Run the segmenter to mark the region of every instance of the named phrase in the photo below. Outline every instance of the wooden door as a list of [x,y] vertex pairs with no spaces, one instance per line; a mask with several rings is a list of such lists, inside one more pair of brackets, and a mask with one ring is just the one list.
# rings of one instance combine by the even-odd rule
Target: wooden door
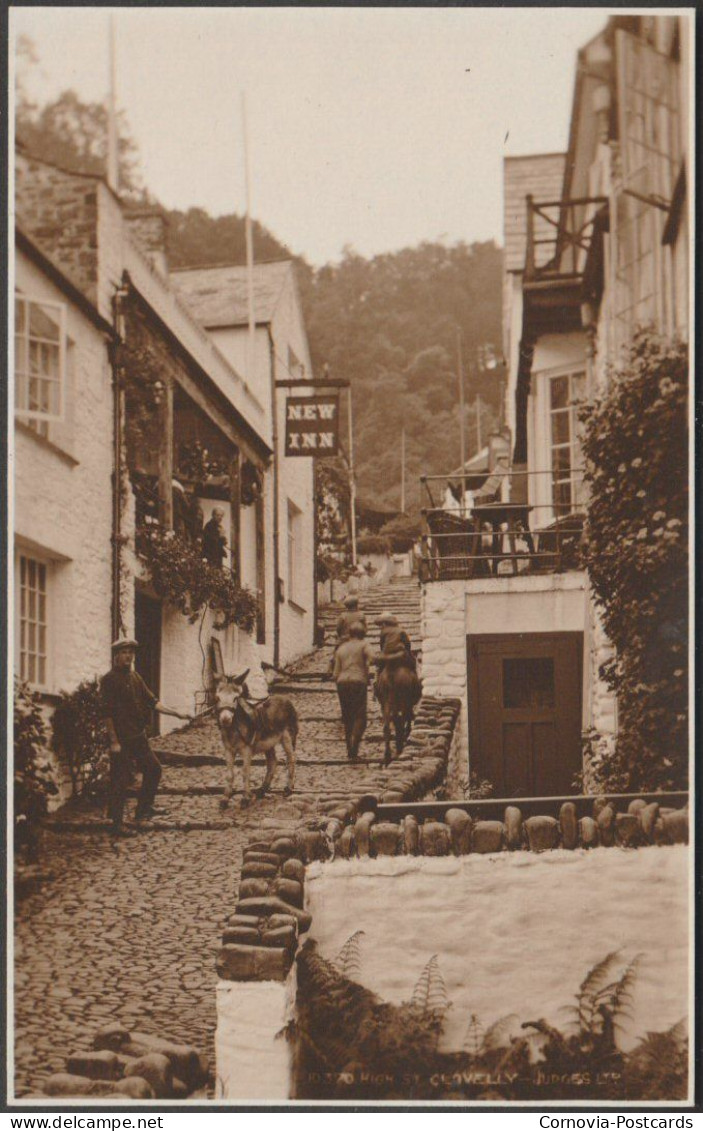
[[497,797],[546,796],[568,795],[578,791],[574,781],[582,766],[581,741],[582,711],[582,668],[583,634],[576,632],[468,636],[470,751],[471,766],[481,777],[491,780]]
[[[153,597],[137,590],[135,594],[135,636],[139,645],[136,655],[135,664],[136,669],[152,692],[160,698],[160,667],[162,610],[161,603]],[[156,736],[159,732],[159,715],[155,711],[151,713],[150,732]]]

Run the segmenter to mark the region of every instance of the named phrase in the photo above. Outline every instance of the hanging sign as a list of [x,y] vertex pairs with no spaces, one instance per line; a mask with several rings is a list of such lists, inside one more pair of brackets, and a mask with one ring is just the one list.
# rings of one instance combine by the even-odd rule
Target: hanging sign
[[339,454],[339,396],[334,394],[309,397],[301,397],[289,396],[286,401],[286,421],[285,456],[331,457]]

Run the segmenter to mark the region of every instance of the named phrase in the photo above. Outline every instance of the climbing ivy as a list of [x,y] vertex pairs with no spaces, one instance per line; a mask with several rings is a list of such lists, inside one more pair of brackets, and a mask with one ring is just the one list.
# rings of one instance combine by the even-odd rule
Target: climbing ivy
[[603,788],[631,791],[686,788],[688,748],[687,653],[688,554],[688,350],[682,341],[668,342],[644,330],[634,337],[625,366],[611,376],[607,392],[581,411],[590,497],[584,554],[605,630],[616,651],[615,658],[603,666],[601,673],[618,698],[619,732],[615,746],[599,763]]

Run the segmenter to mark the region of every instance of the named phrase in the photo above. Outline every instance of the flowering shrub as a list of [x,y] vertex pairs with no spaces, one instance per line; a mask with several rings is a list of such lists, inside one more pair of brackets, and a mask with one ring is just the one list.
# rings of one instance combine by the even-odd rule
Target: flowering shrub
[[252,632],[256,621],[257,607],[256,595],[249,590],[240,586],[231,572],[210,565],[201,555],[199,550],[186,538],[171,531],[165,531],[157,524],[149,524],[140,529],[137,536],[137,549],[146,567],[155,590],[158,596],[181,611],[193,623],[206,606],[218,614],[219,627],[235,624],[248,632]]
[[41,712],[39,696],[31,691],[27,685],[15,680],[14,697],[14,770],[13,783],[15,839],[17,847],[23,847],[30,858],[36,855],[38,825],[48,809],[48,798],[58,792],[49,758],[46,725]]
[[109,777],[109,742],[103,715],[99,684],[97,679],[82,682],[72,693],[62,692],[52,720],[54,748],[68,768],[74,796],[90,798],[95,801],[102,801],[106,796]]
[[688,351],[683,342],[668,343],[643,330],[635,336],[626,366],[612,377],[607,393],[581,412],[585,432],[583,440],[590,494],[584,553],[593,588],[602,611],[604,628],[617,653],[601,672],[617,696],[620,726],[617,742],[612,749],[600,750],[598,764],[603,788],[628,791],[686,788],[688,755],[687,642],[688,572]]

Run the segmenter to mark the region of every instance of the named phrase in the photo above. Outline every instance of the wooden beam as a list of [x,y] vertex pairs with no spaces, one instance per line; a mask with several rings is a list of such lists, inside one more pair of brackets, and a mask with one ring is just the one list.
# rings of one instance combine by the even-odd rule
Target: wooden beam
[[230,516],[231,520],[230,535],[230,546],[231,556],[230,567],[237,579],[241,584],[241,541],[240,516],[241,500],[240,496],[241,480],[241,455],[238,449],[230,462],[229,476],[230,486]]
[[265,644],[266,640],[266,572],[265,529],[264,491],[260,493],[255,502],[256,554],[256,571],[258,595],[257,640],[258,644]]
[[163,397],[159,405],[159,425],[158,484],[161,522],[166,529],[173,529],[173,439],[174,435],[173,420],[173,405],[174,397],[173,382],[171,378],[167,376],[164,381],[164,390]]

